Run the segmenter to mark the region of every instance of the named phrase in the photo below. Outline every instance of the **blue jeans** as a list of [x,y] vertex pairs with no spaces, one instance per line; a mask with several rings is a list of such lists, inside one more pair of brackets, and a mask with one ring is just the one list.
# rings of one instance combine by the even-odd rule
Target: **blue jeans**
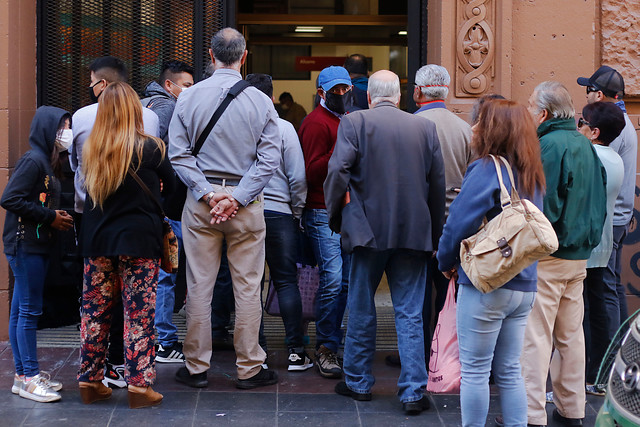
[[351,280],[348,298],[349,318],[346,337],[343,368],[347,385],[350,389],[359,393],[369,393],[375,381],[372,371],[372,364],[375,352],[376,338],[376,312],[374,296],[384,271],[386,272],[395,313],[395,318],[401,367],[398,383],[398,396],[402,402],[412,402],[422,398],[428,380],[424,354],[424,340],[422,322],[422,311],[427,273],[427,263],[430,253],[405,249],[396,249],[377,251],[366,248],[358,247],[353,251],[351,269]]
[[527,399],[520,361],[527,321],[535,299],[536,292],[523,292],[500,288],[484,295],[471,285],[460,284],[458,293],[456,318],[462,381],[460,395],[463,426],[484,426],[486,422],[490,399],[489,378],[493,366],[493,375],[500,392],[500,398],[505,426],[523,426],[527,424]]
[[[177,272],[171,273],[167,273],[163,270],[159,268],[156,302],[155,326],[157,333],[159,343],[164,347],[170,347],[178,341],[177,328],[173,323],[172,319],[175,303],[175,284]],[[179,243],[179,250],[182,251],[183,244],[182,237],[181,222],[176,220],[168,219]]]
[[296,348],[298,352],[304,347],[303,338],[302,315],[302,303],[297,281],[297,274],[296,259],[299,255],[297,229],[296,220],[290,215],[265,211],[266,233],[265,241],[266,259],[278,298],[278,302],[285,329],[285,336],[289,348]]
[[613,225],[613,247],[608,264],[604,271],[603,278],[605,284],[604,295],[607,312],[609,319],[609,341],[613,338],[620,326],[628,317],[628,312],[624,287],[621,282],[621,267],[623,242],[628,230],[628,226],[617,226]]
[[37,356],[37,338],[36,334],[38,319],[42,313],[44,284],[49,263],[49,256],[42,254],[25,253],[19,243],[16,255],[6,255],[15,279],[11,306],[9,326],[9,334],[13,355],[16,373],[32,377],[39,374],[39,366]]
[[311,242],[316,260],[319,268],[320,281],[316,301],[316,349],[323,345],[332,351],[336,353],[342,339],[341,323],[345,312],[348,291],[350,263],[351,255],[342,251],[340,235],[331,231],[328,224],[328,215],[326,209],[309,209],[304,212],[303,220],[306,232]]

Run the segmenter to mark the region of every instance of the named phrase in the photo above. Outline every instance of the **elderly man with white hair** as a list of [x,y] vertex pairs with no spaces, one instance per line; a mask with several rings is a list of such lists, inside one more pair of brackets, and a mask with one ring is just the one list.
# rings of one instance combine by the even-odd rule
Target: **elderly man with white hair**
[[343,117],[338,128],[337,141],[328,166],[328,174],[323,187],[332,230],[341,233],[343,249],[352,252],[348,301],[349,313],[343,365],[345,380],[336,385],[335,392],[362,401],[371,400],[371,389],[375,381],[371,371],[375,351],[376,319],[374,295],[383,273],[387,274],[395,313],[399,352],[402,366],[398,382],[398,394],[406,414],[414,416],[431,406],[424,392],[427,382],[425,363],[422,312],[428,261],[435,250],[443,228],[445,205],[445,173],[435,125],[431,122],[399,110],[400,88],[398,76],[386,69],[375,73],[370,77],[368,89],[369,110],[357,111]]
[[[435,64],[430,64],[422,67],[416,72],[413,99],[419,108],[414,114],[430,120],[435,123],[444,162],[446,187],[446,203],[445,220],[448,215],[448,208],[459,192],[467,167],[471,161],[471,126],[455,114],[447,109],[445,103],[449,91],[450,77],[446,68]],[[436,324],[438,313],[442,310],[446,295],[448,281],[439,270],[434,258],[430,263],[423,309],[423,321],[425,337],[430,337],[432,290],[432,281],[436,291],[435,306]],[[426,339],[425,353],[428,364],[430,339]]]

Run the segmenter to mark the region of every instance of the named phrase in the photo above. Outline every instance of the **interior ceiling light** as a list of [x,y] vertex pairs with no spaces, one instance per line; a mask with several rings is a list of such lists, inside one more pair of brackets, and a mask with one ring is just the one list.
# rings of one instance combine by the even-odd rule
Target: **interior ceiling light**
[[407,31],[403,30],[401,31],[400,32],[399,30],[398,35],[405,36],[407,35]]
[[295,32],[300,33],[321,33],[324,27],[320,26],[296,26],[295,31]]

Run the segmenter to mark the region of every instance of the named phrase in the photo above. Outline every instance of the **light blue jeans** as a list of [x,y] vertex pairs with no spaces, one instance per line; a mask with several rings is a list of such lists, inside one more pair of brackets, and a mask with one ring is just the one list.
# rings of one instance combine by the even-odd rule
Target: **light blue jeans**
[[471,285],[460,284],[458,293],[457,306],[457,328],[462,377],[460,394],[463,426],[485,426],[489,407],[490,392],[489,387],[489,377],[493,367],[494,380],[499,388],[501,405],[505,426],[527,426],[527,399],[520,361],[526,324],[535,299],[536,292],[523,292],[500,288],[487,294],[483,294]]
[[352,255],[350,286],[348,297],[349,319],[347,330],[344,355],[344,370],[346,384],[350,389],[359,393],[370,393],[375,381],[372,371],[376,342],[376,311],[374,295],[384,272],[386,272],[394,309],[399,353],[402,362],[398,385],[398,397],[403,402],[412,402],[422,398],[428,380],[425,362],[422,312],[427,272],[428,252],[405,249],[394,249],[379,251],[360,247],[356,247]]
[[[178,341],[177,328],[173,323],[172,318],[175,302],[175,284],[177,272],[171,273],[167,273],[159,268],[157,289],[156,296],[155,327],[157,332],[158,342],[164,347],[170,347]],[[179,251],[182,252],[183,244],[182,239],[181,222],[169,219],[169,222],[179,242]]]

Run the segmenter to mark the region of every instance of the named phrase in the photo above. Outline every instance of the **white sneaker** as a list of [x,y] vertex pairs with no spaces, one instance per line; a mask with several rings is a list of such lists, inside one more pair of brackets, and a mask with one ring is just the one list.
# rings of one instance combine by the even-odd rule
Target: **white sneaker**
[[51,388],[55,391],[60,391],[63,387],[62,383],[59,381],[51,379],[50,373],[46,371],[40,371],[39,375],[47,382],[49,387]]
[[125,372],[125,368],[124,365],[113,365],[107,362],[105,365],[105,369],[104,378],[102,382],[105,386],[115,388],[121,388],[128,387],[124,376]]
[[27,381],[28,380],[23,381],[19,393],[21,397],[39,402],[53,402],[61,399],[61,395],[50,387],[48,380],[39,374]]
[[554,403],[553,396],[553,391],[549,392],[546,392],[546,403]]
[[[47,382],[49,387],[55,391],[60,391],[63,387],[61,381],[52,380],[49,373],[45,371],[40,371],[40,376],[43,380]],[[19,394],[22,385],[24,381],[17,373],[14,376],[14,381],[11,390],[12,394]]]
[[17,373],[14,375],[14,379],[11,391],[14,394],[19,394],[23,381],[23,380]]

